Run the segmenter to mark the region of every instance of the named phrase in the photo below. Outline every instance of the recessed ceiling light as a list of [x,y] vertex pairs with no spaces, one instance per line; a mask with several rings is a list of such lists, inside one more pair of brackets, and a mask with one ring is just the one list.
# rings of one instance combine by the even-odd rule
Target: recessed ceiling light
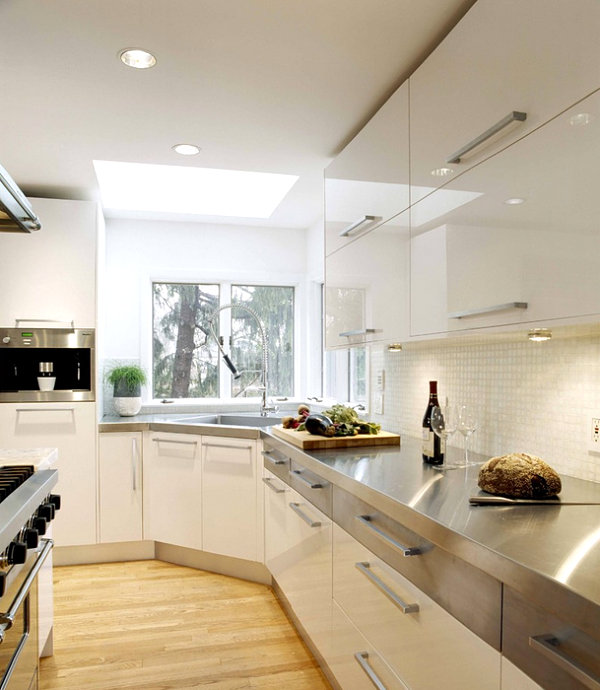
[[129,48],[121,51],[119,55],[120,59],[126,66],[139,69],[147,69],[155,66],[157,62],[156,57],[146,50],[138,48]]
[[543,328],[538,329],[533,329],[528,332],[528,338],[530,341],[539,342],[548,340],[552,338],[552,334],[551,330]]
[[526,201],[524,198],[516,197],[512,197],[514,198],[509,198],[505,200],[504,201],[505,204],[510,205],[518,205],[522,204]]
[[442,168],[438,168],[431,171],[431,175],[433,176],[442,177],[447,176],[453,173],[454,171],[453,169],[446,167],[440,167]]
[[569,120],[570,125],[575,126],[584,126],[590,123],[595,117],[589,113],[582,112],[572,116]]
[[201,148],[195,145],[182,143],[173,146],[172,149],[177,153],[181,155],[187,156],[191,156],[199,154]]

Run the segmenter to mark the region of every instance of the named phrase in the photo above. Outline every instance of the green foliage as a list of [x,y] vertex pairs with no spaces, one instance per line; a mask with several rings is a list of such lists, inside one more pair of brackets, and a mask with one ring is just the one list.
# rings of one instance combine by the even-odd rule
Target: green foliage
[[138,386],[145,385],[147,378],[145,371],[140,367],[136,365],[122,365],[114,367],[106,374],[106,378],[109,383],[114,385],[123,382],[129,390],[133,390]]

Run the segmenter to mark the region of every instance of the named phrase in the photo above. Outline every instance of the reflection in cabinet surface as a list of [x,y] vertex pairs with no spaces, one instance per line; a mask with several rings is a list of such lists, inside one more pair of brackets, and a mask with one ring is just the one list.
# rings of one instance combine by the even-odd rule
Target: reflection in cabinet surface
[[596,259],[600,252],[600,236],[597,219],[600,209],[596,195],[589,192],[598,180],[597,161],[600,155],[600,91],[549,123],[424,199],[411,209],[411,336],[502,325],[539,322],[576,317],[588,321],[600,312],[600,279]]

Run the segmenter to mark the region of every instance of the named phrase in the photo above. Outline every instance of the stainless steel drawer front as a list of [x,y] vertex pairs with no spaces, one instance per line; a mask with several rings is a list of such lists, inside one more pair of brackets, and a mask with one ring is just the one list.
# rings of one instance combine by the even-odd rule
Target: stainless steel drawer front
[[310,471],[294,460],[292,460],[287,482],[300,494],[314,505],[326,515],[332,517],[332,487],[331,483],[327,481],[314,472]]

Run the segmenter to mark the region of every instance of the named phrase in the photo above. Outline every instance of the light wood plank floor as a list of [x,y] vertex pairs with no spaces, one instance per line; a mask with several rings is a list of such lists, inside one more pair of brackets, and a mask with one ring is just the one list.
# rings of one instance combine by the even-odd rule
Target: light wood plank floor
[[292,690],[324,690],[330,687],[269,588],[262,585],[157,561],[134,562],[55,567],[55,604],[54,655],[41,661],[40,690],[97,690],[130,689],[161,690],[209,687],[226,690],[249,688],[284,688]]

